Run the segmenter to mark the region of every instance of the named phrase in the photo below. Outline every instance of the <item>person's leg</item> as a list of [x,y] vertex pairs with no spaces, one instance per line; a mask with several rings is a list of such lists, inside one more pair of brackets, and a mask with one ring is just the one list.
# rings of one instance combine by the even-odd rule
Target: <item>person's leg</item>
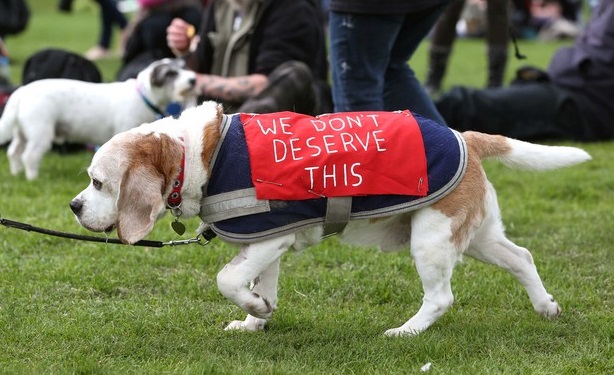
[[128,24],[128,20],[124,15],[119,9],[117,4],[117,0],[97,0],[100,5],[102,10],[110,25],[116,24],[120,29],[124,29]]
[[330,50],[330,60],[333,85],[332,91],[335,111],[384,110],[384,78],[392,46],[403,20],[403,16],[350,14],[331,12],[329,16]]
[[126,41],[128,34],[128,28],[129,22],[127,18],[120,10],[118,6],[117,0],[106,0],[113,4],[109,9],[112,15],[112,19],[115,24],[119,27],[120,31],[119,43],[118,48],[118,54],[121,56],[125,47]]
[[432,100],[416,77],[409,61],[420,44],[432,28],[446,5],[441,5],[417,13],[405,15],[397,35],[393,42],[390,52],[390,59],[385,73],[384,94],[384,110],[401,110],[408,109],[423,116],[434,120],[445,125],[445,121],[438,112]]
[[68,13],[72,12],[73,0],[60,0],[58,4],[58,10],[60,10],[62,12]]
[[90,60],[98,60],[106,57],[110,54],[108,50],[110,46],[112,34],[112,21],[111,14],[107,7],[107,2],[113,0],[93,0],[99,5],[100,11],[100,30],[97,43],[84,54],[85,57]]
[[509,22],[508,13],[508,9],[509,5],[507,0],[488,0],[487,7],[488,28],[486,37],[487,41],[488,76],[487,87],[498,87],[502,86],[508,58],[508,26]]
[[429,94],[433,94],[439,92],[441,88],[441,84],[445,75],[450,54],[451,54],[453,43],[456,37],[456,26],[465,3],[465,0],[454,0],[445,9],[433,28],[429,50],[429,55],[427,76],[425,86]]
[[569,93],[551,83],[530,83],[502,88],[478,89],[459,87],[454,88],[440,97],[436,102],[437,108],[451,128],[461,131],[473,130],[493,134],[499,134],[523,140],[562,139],[579,139],[582,135],[583,124],[579,109]]
[[109,3],[113,0],[95,0],[99,5],[100,9],[101,25],[100,33],[97,45],[107,50],[110,46],[112,33],[113,20],[112,19],[112,11],[109,7]]
[[346,14],[331,12],[329,23],[331,43],[330,53],[335,111],[384,110],[410,109],[435,120],[444,123],[443,117],[439,116],[432,101],[412,71],[407,65],[407,61],[427,34],[444,8],[443,5],[411,16],[399,15],[390,16]]
[[[128,21],[124,15],[118,9],[115,0],[94,0],[100,5],[101,24],[101,28],[98,42],[96,46],[86,52],[85,56],[89,59],[94,60],[102,58],[107,56],[111,43],[113,29],[113,25],[116,23],[123,32],[128,25]],[[124,39],[123,34],[120,49],[120,53],[123,49]]]

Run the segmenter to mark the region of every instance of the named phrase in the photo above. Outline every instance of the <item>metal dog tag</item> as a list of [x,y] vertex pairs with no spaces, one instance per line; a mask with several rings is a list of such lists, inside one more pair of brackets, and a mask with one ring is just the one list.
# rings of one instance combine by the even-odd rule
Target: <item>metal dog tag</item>
[[171,224],[171,228],[180,236],[184,234],[186,229],[184,224],[178,221],[173,221]]

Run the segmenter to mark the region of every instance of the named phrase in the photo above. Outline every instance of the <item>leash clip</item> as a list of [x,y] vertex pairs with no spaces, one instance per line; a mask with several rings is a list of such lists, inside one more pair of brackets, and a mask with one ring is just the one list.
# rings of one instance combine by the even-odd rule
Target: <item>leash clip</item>
[[203,242],[200,237],[200,235],[196,236],[196,237],[184,240],[173,240],[166,242],[163,243],[164,246],[174,246],[192,244],[197,244],[203,246],[203,247],[207,245],[210,241],[207,241]]

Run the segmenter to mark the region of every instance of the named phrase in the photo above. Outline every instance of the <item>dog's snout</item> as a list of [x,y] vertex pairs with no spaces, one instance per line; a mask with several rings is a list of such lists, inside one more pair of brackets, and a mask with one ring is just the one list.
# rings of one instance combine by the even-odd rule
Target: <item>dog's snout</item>
[[83,202],[79,199],[73,199],[70,203],[70,207],[72,211],[75,215],[79,215],[81,213],[83,206]]

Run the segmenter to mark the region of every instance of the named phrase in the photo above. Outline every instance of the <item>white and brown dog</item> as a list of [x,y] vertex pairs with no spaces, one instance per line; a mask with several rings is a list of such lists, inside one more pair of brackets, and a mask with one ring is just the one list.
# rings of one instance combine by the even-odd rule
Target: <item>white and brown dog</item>
[[[458,133],[407,112],[394,113],[391,128],[385,126],[385,113],[357,113],[307,117],[286,112],[263,116],[250,114],[224,115],[218,103],[206,102],[200,106],[184,111],[179,119],[165,118],[116,135],[99,149],[88,168],[91,183],[71,201],[70,206],[80,224],[90,230],[100,232],[115,229],[123,243],[134,243],[144,238],[167,208],[183,217],[200,216],[206,229],[231,242],[243,244],[240,253],[218,273],[217,281],[220,292],[250,315],[244,320],[231,322],[226,329],[261,330],[277,308],[277,288],[280,257],[290,248],[301,249],[319,242],[325,234],[339,232],[343,241],[364,246],[378,246],[383,250],[410,248],[423,285],[424,297],[420,310],[400,327],[386,330],[388,336],[416,334],[426,329],[448,310],[454,299],[451,288],[452,269],[463,254],[505,268],[524,286],[536,312],[548,318],[560,316],[561,308],[544,287],[528,250],[513,244],[505,235],[495,192],[481,165],[482,158],[495,158],[512,167],[534,170],[551,170],[587,161],[591,157],[580,148],[537,145],[500,136],[472,132]],[[394,156],[395,151],[421,147],[419,143],[389,129],[406,127],[419,130],[425,140],[416,160],[417,169]],[[348,200],[346,193],[357,186],[364,187],[375,175],[384,182],[377,187],[384,208],[373,206],[362,191]],[[358,154],[358,160],[346,155],[325,167],[292,167],[293,163],[303,163],[320,154],[334,156],[348,153]],[[248,142],[249,156],[241,155],[247,139],[258,135],[266,137],[254,146]],[[381,159],[393,165],[392,179],[376,163]],[[241,176],[245,160],[256,170],[246,179]],[[313,136],[300,134],[299,127],[316,130]],[[411,198],[404,196],[406,186],[417,195]],[[366,149],[375,149],[377,157],[366,157]],[[284,188],[299,190],[297,201],[288,200],[296,195]],[[303,121],[300,126],[287,119],[294,116]],[[437,177],[434,172],[440,168],[448,177]],[[289,194],[281,200],[276,189]],[[319,134],[326,126],[333,132]],[[257,154],[259,146],[264,146],[264,153]],[[315,204],[305,210],[302,204]],[[255,165],[264,162],[264,169]]]
[[194,91],[196,76],[194,72],[183,69],[181,61],[172,59],[163,59],[154,62],[138,74],[137,78],[121,82],[103,83],[93,83],[67,79],[46,79],[35,81],[21,87],[10,96],[0,121],[0,145],[12,140],[7,153],[12,174],[16,175],[24,169],[27,179],[32,180],[38,176],[40,162],[45,154],[51,149],[53,143],[69,142],[98,145],[107,141],[114,135],[118,133],[165,116],[167,107],[171,103],[183,107],[195,104],[196,93]]

